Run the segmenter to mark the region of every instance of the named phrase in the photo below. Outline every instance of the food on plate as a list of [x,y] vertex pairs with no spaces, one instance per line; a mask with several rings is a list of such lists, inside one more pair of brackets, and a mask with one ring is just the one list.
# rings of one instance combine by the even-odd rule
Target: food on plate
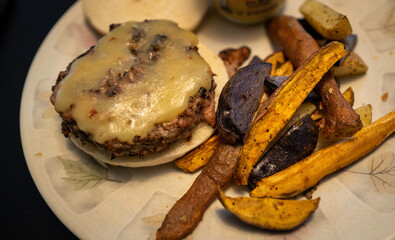
[[364,156],[376,148],[389,136],[395,131],[395,111],[392,111],[371,124],[363,128],[351,137],[345,141],[332,145],[314,153],[308,157],[298,162],[286,169],[259,181],[256,188],[249,193],[253,197],[262,197],[285,198],[294,196],[317,184],[323,178],[329,174],[334,172],[350,164]]
[[291,61],[288,60],[279,66],[277,66],[277,68],[273,76],[288,76],[292,74],[294,70]]
[[[286,80],[289,76],[280,75],[276,75],[274,76],[266,76],[264,84],[265,86],[270,93],[272,93],[280,86],[282,82]],[[320,97],[316,91],[314,90],[312,90],[308,95],[305,101],[310,101],[319,99]]]
[[368,69],[368,67],[363,60],[357,53],[353,52],[350,53],[350,54],[345,57],[343,62],[338,66],[333,66],[331,70],[333,75],[336,77],[341,77],[357,75],[366,73]]
[[[321,97],[323,106],[326,112],[326,115],[322,123],[324,127],[324,136],[328,137],[335,137],[340,136],[345,137],[350,136],[362,128],[362,124],[358,116],[342,95],[334,78],[329,71],[317,85],[317,90]],[[303,28],[295,18],[288,16],[278,16],[269,20],[266,26],[269,36],[271,36],[276,43],[282,47],[285,55],[289,58],[296,68],[302,65],[309,57],[313,53],[319,49],[319,45]]]
[[277,51],[279,52],[275,52],[265,58],[263,61],[264,62],[272,64],[272,69],[270,75],[273,76],[274,76],[278,67],[285,63],[285,57],[283,51]]
[[180,27],[187,30],[192,30],[197,27],[204,16],[208,8],[208,1],[190,0],[174,0],[170,1],[162,0],[151,1],[147,0],[114,0],[110,1],[106,0],[83,0],[82,3],[83,12],[86,17],[93,28],[101,34],[105,34],[109,32],[109,25],[116,23],[123,23],[129,21],[143,21],[146,19],[159,19],[170,20],[179,24]]
[[365,127],[371,124],[372,122],[372,106],[369,104],[362,106],[356,109],[356,112],[359,114],[364,127]]
[[262,59],[259,57],[255,55],[255,57],[254,55],[248,64],[249,65],[257,64],[258,63],[262,62]]
[[352,88],[353,87],[348,87],[342,94],[343,96],[350,105],[352,108],[353,106],[355,101],[354,92]]
[[299,121],[292,126],[262,157],[254,166],[248,178],[248,186],[250,190],[254,189],[258,181],[264,178],[272,175],[288,167],[310,155],[316,146],[318,138],[318,128],[314,120],[313,121],[309,115],[306,115]]
[[264,82],[265,76],[269,76],[271,69],[271,64],[261,62],[253,65],[249,65],[238,70],[229,80],[224,87],[219,98],[218,105],[218,109],[216,113],[216,119],[219,133],[221,134],[224,139],[231,143],[235,142],[239,139],[243,139],[247,133],[248,129],[264,93]]
[[332,42],[317,51],[284,82],[270,97],[263,106],[262,111],[258,111],[257,119],[250,129],[245,142],[240,153],[235,174],[235,181],[241,185],[248,185],[248,177],[252,169],[263,153],[268,145],[281,130],[299,107],[310,92],[321,79],[324,74],[329,70],[331,66],[343,56],[347,54],[342,44],[338,42]]
[[300,8],[301,13],[302,13],[309,24],[320,34],[324,37],[331,40],[340,40],[345,38],[352,33],[352,28],[348,18],[344,15],[315,0],[306,0]]
[[[352,108],[354,104],[354,92],[352,88],[350,87],[346,89],[342,94],[345,99],[350,105]],[[313,120],[317,120],[321,119],[325,116],[325,112],[324,109],[320,108],[318,108],[311,116]],[[319,124],[320,128],[323,128],[322,124]],[[312,90],[311,94],[313,92]]]
[[220,189],[218,198],[224,207],[243,221],[250,224],[264,229],[275,230],[291,230],[302,224],[318,207],[320,198],[309,200],[288,200],[268,198],[260,198],[238,197],[235,198],[226,196]]
[[244,62],[250,55],[251,50],[247,47],[243,46],[239,48],[228,48],[221,51],[220,50],[219,56],[224,62],[226,68],[229,76],[230,78],[235,72]]
[[215,134],[202,144],[184,156],[183,156],[175,161],[174,162],[178,168],[182,169],[184,172],[188,173],[192,173],[204,166],[208,161],[211,156],[220,143],[221,139],[219,133]]
[[[263,78],[257,79],[252,75],[259,74],[266,75],[270,74],[271,64],[259,62],[257,64],[248,66],[238,70],[227,83],[221,93],[219,104],[217,111],[216,126],[220,135],[220,139],[214,152],[201,172],[185,195],[175,203],[168,213],[157,234],[157,239],[179,239],[190,233],[196,226],[201,219],[205,210],[215,197],[217,193],[217,188],[225,185],[232,179],[241,147],[241,139],[239,129],[229,127],[229,125],[224,124],[224,119],[228,120],[237,127],[247,125],[253,120],[252,112],[242,109],[230,103],[242,100],[246,104],[243,107],[250,109],[252,104],[257,107],[261,100],[259,94],[251,92],[252,88],[261,88],[261,93],[263,90]],[[228,107],[239,109],[238,116],[236,112],[228,116],[222,112],[230,111]],[[232,140],[232,144],[230,144],[223,133],[238,137]],[[249,114],[250,116],[246,117],[241,115]],[[242,82],[246,86],[241,86]]]
[[95,157],[98,161],[116,165],[133,167],[154,165],[175,160],[208,139],[214,133],[215,115],[215,102],[227,78],[226,70],[221,60],[207,48],[198,44],[197,36],[190,32],[179,28],[175,23],[165,20],[152,20],[140,22],[128,22],[116,27],[108,34],[99,40],[97,45],[73,61],[66,70],[60,73],[53,90],[51,101],[62,118],[62,128],[64,135],[69,137],[83,150]]
[[236,164],[238,154],[240,150],[240,144],[236,144],[230,145],[221,140],[214,153],[210,158],[208,162],[203,169],[187,192],[172,206],[161,226],[158,230],[156,236],[158,240],[165,239],[181,239],[191,232],[192,232],[201,219],[206,209],[215,197],[217,194],[217,188],[218,186],[222,187],[231,180]]
[[[339,41],[344,44],[346,50],[349,54],[353,52],[356,46],[357,42],[357,36],[356,34],[352,34]],[[341,65],[342,64],[344,60],[348,55],[344,57],[335,64],[335,66]]]

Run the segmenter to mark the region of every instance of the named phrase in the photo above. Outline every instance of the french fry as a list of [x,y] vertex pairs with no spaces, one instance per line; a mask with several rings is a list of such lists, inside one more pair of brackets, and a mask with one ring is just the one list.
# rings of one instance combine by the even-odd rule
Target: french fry
[[238,197],[237,198],[227,197],[221,189],[219,193],[218,197],[223,206],[241,220],[247,223],[264,229],[277,230],[283,231],[292,229],[300,225],[317,209],[320,200],[319,198],[312,200],[285,200],[269,198],[260,198]]
[[287,61],[282,64],[283,65],[277,66],[277,69],[275,71],[274,76],[290,76],[294,71],[293,65],[292,64],[290,60]]
[[207,162],[208,160],[214,152],[220,141],[220,136],[217,132],[209,139],[198,147],[196,148],[186,155],[178,159],[174,162],[178,168],[182,169],[185,173],[192,173],[204,166]]
[[372,122],[372,106],[369,104],[362,106],[358,108],[355,110],[360,116],[363,126],[365,127],[371,124]]
[[[352,107],[354,104],[354,100],[355,100],[354,96],[354,92],[352,88],[350,87],[346,89],[342,94],[345,99],[350,105]],[[318,120],[324,117],[325,115],[325,113],[323,109],[317,109],[311,116],[313,120]]]
[[353,136],[347,140],[330,146],[314,153],[308,157],[286,169],[271,176],[263,179],[257,183],[257,187],[249,193],[253,197],[262,197],[285,198],[294,196],[317,184],[324,177],[354,162],[369,153],[377,147],[389,136],[395,131],[395,112],[394,110],[373,123],[363,128]]
[[353,106],[355,101],[354,92],[352,88],[353,87],[350,87],[346,89],[342,94],[343,96],[350,105],[352,108]]
[[315,0],[306,0],[300,8],[300,10],[309,24],[320,34],[324,37],[330,40],[341,40],[349,36],[352,32],[352,28],[348,18],[344,15]]
[[341,77],[357,75],[366,73],[368,69],[368,67],[359,55],[354,52],[351,52],[350,54],[346,56],[343,62],[338,66],[333,66],[331,70],[334,76],[337,77]]
[[217,186],[223,187],[225,185],[231,180],[236,165],[237,157],[241,147],[240,145],[232,145],[228,144],[221,140],[219,145],[203,169],[187,192],[174,204],[167,214],[165,219],[156,234],[157,240],[181,239],[193,231],[202,218],[205,211],[217,194]]
[[272,65],[271,74],[269,75],[274,76],[279,65],[285,63],[285,57],[283,51],[277,51],[279,52],[275,52],[264,59],[263,62],[271,63]]
[[316,52],[284,82],[277,89],[270,97],[268,101],[264,104],[262,112],[258,112],[255,123],[251,128],[239,156],[235,176],[235,181],[241,185],[247,185],[248,181],[248,177],[253,167],[265,150],[268,145],[281,130],[299,107],[310,92],[321,79],[324,74],[329,70],[331,66],[343,56],[347,54],[342,44],[338,42],[333,42],[321,48]]

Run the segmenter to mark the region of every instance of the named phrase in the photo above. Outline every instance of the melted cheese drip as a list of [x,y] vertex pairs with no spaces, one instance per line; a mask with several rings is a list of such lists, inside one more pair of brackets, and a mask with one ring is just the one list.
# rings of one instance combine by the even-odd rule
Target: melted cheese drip
[[[161,20],[141,22],[127,22],[112,31],[107,35],[100,39],[93,52],[89,53],[75,61],[71,66],[69,74],[60,83],[60,87],[56,96],[55,108],[58,113],[70,111],[79,128],[90,135],[92,139],[100,143],[115,139],[125,142],[132,143],[133,136],[144,136],[157,124],[170,121],[174,119],[187,108],[189,97],[194,96],[202,88],[211,89],[211,74],[210,67],[196,51],[190,48],[197,46],[198,40],[193,33],[180,29],[173,22]],[[110,76],[117,76],[134,68],[142,70],[137,80],[123,84],[119,91],[112,96],[97,93],[107,83]],[[152,52],[152,44],[160,36],[166,36],[165,43],[157,52]],[[132,28],[137,29],[143,32],[141,39],[136,42],[132,41]],[[152,55],[158,53],[157,57]]]

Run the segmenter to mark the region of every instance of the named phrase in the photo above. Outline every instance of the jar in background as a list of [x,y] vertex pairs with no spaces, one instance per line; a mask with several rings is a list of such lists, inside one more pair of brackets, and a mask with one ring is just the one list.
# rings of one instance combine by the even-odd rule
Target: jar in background
[[227,19],[233,22],[244,24],[250,24],[262,22],[271,17],[281,10],[284,5],[285,0],[213,0],[216,9],[218,13]]

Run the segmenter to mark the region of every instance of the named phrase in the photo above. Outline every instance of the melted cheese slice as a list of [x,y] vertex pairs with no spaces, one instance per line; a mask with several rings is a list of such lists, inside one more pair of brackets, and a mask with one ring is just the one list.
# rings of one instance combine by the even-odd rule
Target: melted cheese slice
[[[70,72],[60,83],[60,87],[56,95],[55,108],[58,113],[69,111],[80,129],[90,135],[93,140],[100,143],[115,139],[124,142],[132,143],[134,136],[144,136],[157,124],[170,121],[174,119],[187,108],[190,97],[195,95],[202,87],[210,90],[212,77],[210,67],[198,53],[193,49],[198,43],[198,39],[193,33],[181,29],[173,22],[162,20],[140,22],[127,22],[116,28],[100,40],[93,51],[78,59],[71,65]],[[132,77],[126,77],[128,72]]]

